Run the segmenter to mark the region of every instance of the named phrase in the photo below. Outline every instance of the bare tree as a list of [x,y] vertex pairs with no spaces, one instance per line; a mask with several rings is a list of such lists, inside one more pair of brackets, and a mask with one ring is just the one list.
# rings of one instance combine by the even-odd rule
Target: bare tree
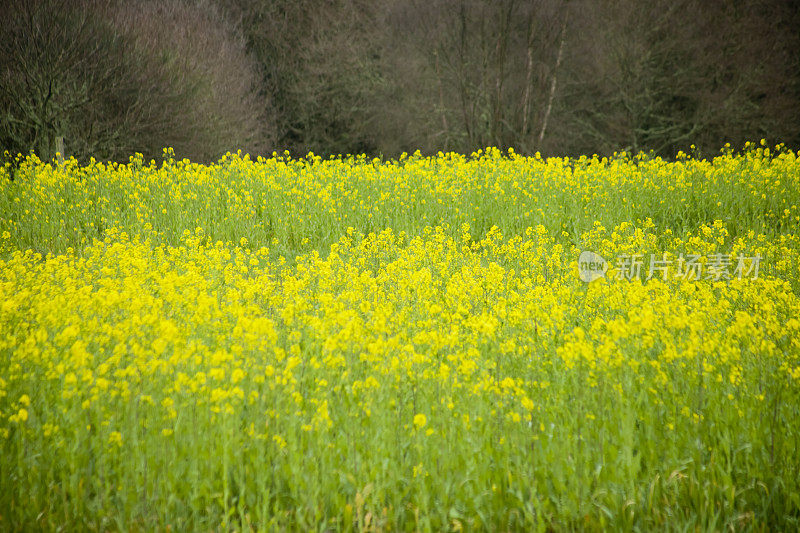
[[6,19],[0,30],[0,138],[4,149],[14,152],[34,151],[46,161],[54,158],[56,137],[67,137],[66,149],[79,156],[113,156],[128,124],[105,114],[110,109],[118,110],[132,105],[135,99],[133,82],[127,74],[128,65],[119,40],[107,26],[97,22],[85,2],[44,0],[40,2],[4,0],[1,9]]
[[231,148],[265,152],[269,144],[269,123],[257,98],[255,65],[248,62],[243,42],[237,42],[235,28],[227,24],[209,5],[176,1],[128,4],[116,1],[62,0],[0,0],[5,19],[0,31],[0,144],[11,153],[35,151],[45,161],[54,158],[57,138],[63,140],[64,151],[83,160],[90,158],[125,160],[136,151],[148,157],[159,157],[164,146],[173,146],[181,155],[200,160],[212,160]]
[[376,119],[371,105],[381,93],[383,82],[378,64],[380,57],[380,4],[364,0],[347,0],[321,3],[308,0],[220,0],[226,12],[238,14],[241,19],[249,49],[261,64],[262,90],[273,104],[278,132],[276,144],[299,156],[313,150],[317,154],[368,152],[376,151],[375,137]]
[[215,160],[227,151],[241,150],[255,154],[263,154],[272,149],[275,141],[274,111],[268,98],[260,93],[259,65],[247,53],[245,41],[240,28],[213,3],[208,1],[164,0],[144,0],[136,3],[118,2],[105,12],[107,18],[129,46],[142,58],[141,67],[134,75],[148,94],[164,95],[160,105],[148,105],[149,123],[159,124],[158,149],[169,145],[181,156],[202,161]]
[[707,153],[715,153],[727,140],[736,144],[763,137],[789,141],[798,139],[797,129],[789,124],[799,121],[797,83],[800,76],[796,61],[790,59],[800,45],[797,34],[782,26],[782,21],[799,19],[786,6],[787,2],[763,2],[744,10],[737,2],[704,2],[693,0],[657,1],[644,4],[630,0],[615,0],[600,3],[583,1],[577,4],[574,35],[579,35],[567,49],[568,64],[564,105],[558,112],[560,124],[569,128],[553,133],[566,139],[568,151],[575,153],[645,150],[668,155],[694,144]]
[[[418,111],[409,114],[409,129],[424,128],[437,133],[426,137],[422,131],[415,137],[426,139],[421,143],[431,150],[448,149],[471,151],[484,146],[514,147],[522,151],[531,151],[536,148],[538,136],[543,137],[549,117],[545,107],[557,98],[556,86],[552,82],[564,56],[558,52],[564,47],[566,7],[563,2],[554,0],[527,1],[507,0],[492,2],[481,0],[441,0],[430,2],[416,2],[404,8],[395,8],[391,14],[389,27],[401,44],[392,46],[390,50],[402,50],[403,57],[421,58],[425,61],[411,75],[418,90],[436,97],[415,102]],[[426,117],[437,116],[440,126],[433,126]]]

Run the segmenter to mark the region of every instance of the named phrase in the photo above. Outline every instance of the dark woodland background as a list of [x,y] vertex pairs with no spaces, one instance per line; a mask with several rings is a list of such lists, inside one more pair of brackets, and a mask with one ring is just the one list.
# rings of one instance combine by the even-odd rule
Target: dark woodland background
[[800,1],[667,0],[409,0],[137,0],[0,0],[0,151],[35,153],[48,161],[56,155],[56,139],[62,136],[66,153],[79,159],[126,160],[135,152],[159,159],[165,146],[172,146],[177,156],[208,162],[238,148],[253,155],[288,150],[293,156],[362,153],[390,158],[405,152],[472,151],[488,146],[546,155],[608,154],[614,151],[645,152],[670,157],[694,144],[699,155],[714,155],[727,143],[739,150],[745,141],[762,139],[800,148]]

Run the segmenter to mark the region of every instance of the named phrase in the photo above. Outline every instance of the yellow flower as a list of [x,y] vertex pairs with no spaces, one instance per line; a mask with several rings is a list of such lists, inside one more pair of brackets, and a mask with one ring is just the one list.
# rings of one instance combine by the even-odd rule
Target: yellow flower
[[414,416],[413,420],[413,424],[415,428],[415,429],[419,429],[425,426],[427,422],[427,419],[425,415],[421,413],[419,413]]
[[533,410],[534,406],[534,404],[532,400],[526,396],[521,400],[521,404],[524,409],[528,411],[529,411]]
[[109,441],[108,439],[109,444],[115,445],[119,447],[120,446],[122,445],[122,436],[120,432],[118,431],[113,431],[109,436]]

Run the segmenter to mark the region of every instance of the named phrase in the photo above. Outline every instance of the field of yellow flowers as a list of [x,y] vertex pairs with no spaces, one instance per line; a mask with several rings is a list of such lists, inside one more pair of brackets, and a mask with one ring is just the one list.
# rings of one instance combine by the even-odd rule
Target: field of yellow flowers
[[[800,524],[800,153],[761,144],[706,160],[681,155],[676,161],[623,154],[612,158],[544,159],[490,149],[470,155],[405,156],[390,162],[358,157],[252,158],[232,153],[210,167],[176,159],[168,149],[161,163],[133,157],[128,164],[45,163],[28,156],[13,173],[0,169],[0,530],[200,531],[591,530],[796,530]],[[608,262],[596,281],[582,281],[581,251]]]

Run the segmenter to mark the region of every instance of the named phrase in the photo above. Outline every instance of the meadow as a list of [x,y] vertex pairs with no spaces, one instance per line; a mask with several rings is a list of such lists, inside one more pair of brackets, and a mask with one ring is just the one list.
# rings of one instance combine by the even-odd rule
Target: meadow
[[[490,149],[472,154],[405,155],[391,162],[361,157],[252,158],[237,152],[209,166],[176,159],[169,149],[159,163],[133,156],[127,164],[40,162],[34,155],[0,171],[0,530],[245,531],[326,531],[797,530],[800,524],[800,153],[760,143],[704,160],[681,154],[673,161],[639,155],[546,159]],[[596,252],[610,264],[605,276],[588,284],[579,277],[581,251]],[[625,259],[641,254],[641,270],[626,270]]]

